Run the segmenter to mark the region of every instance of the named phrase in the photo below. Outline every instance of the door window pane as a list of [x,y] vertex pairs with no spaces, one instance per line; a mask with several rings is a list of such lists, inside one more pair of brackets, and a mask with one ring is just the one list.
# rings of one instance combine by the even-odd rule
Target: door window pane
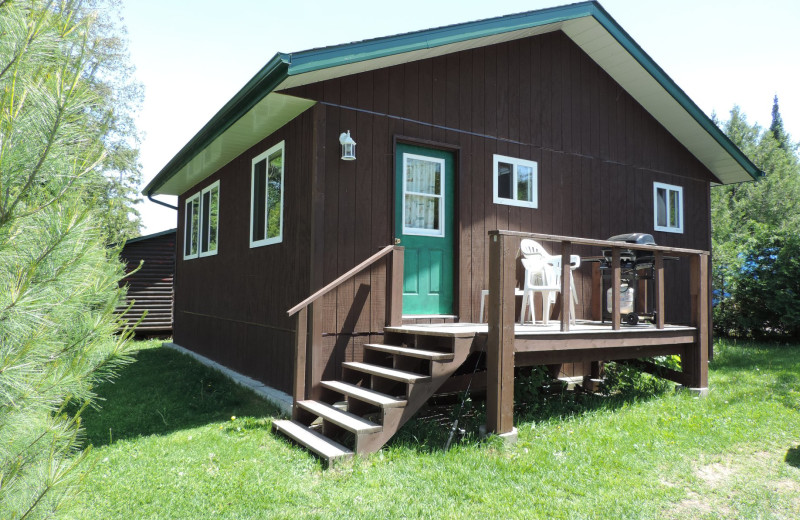
[[439,217],[440,201],[438,198],[407,194],[405,200],[405,227],[420,230],[440,230],[440,215]]
[[406,162],[406,191],[408,192],[441,195],[441,163],[412,158],[408,158]]
[[427,157],[410,154],[403,154],[403,185],[404,189],[403,198],[403,233],[414,235],[444,236],[443,214],[444,204],[444,188],[443,184],[444,160],[431,157]]

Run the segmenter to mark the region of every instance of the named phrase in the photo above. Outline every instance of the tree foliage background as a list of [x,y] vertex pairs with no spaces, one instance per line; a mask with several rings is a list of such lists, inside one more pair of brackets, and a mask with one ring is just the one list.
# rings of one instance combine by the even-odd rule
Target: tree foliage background
[[772,336],[800,338],[800,161],[798,157],[798,146],[785,131],[779,110],[778,100],[775,96],[772,113],[772,123],[767,130],[749,123],[738,107],[734,107],[728,120],[722,126],[727,135],[766,174],[759,181],[712,188],[712,238],[713,246],[714,321],[716,332],[726,335],[754,337]]
[[116,251],[106,245],[139,232],[136,214],[130,218],[138,176],[136,135],[131,116],[141,92],[128,78],[124,40],[114,33],[113,6],[100,0],[0,0],[0,440],[0,519],[44,517],[63,506],[74,493],[83,474],[86,451],[80,451],[80,409],[95,402],[93,387],[127,361],[128,335],[113,335],[120,325],[113,312],[123,295],[117,284],[124,273]]

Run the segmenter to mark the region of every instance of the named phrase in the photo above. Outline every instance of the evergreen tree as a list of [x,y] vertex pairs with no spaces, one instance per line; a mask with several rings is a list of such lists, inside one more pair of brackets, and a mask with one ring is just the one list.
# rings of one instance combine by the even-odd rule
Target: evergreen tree
[[800,337],[800,267],[796,259],[800,254],[800,161],[796,153],[797,147],[787,141],[785,147],[775,136],[774,132],[749,123],[738,107],[734,107],[723,129],[729,137],[765,174],[760,181],[717,187],[712,190],[712,242],[714,258],[713,273],[716,305],[713,312],[717,333],[752,336],[777,335]]
[[[115,97],[102,90],[103,67],[96,67],[94,16],[79,0],[0,0],[0,514],[3,519],[47,517],[64,505],[77,489],[86,452],[80,450],[80,410],[94,402],[93,387],[127,360],[128,335],[113,335],[120,325],[113,312],[123,296],[117,282],[124,274],[116,252],[108,249],[107,208],[97,193],[107,192],[108,162],[114,155],[114,113],[108,102]],[[78,413],[65,413],[68,406],[78,407]]]
[[789,148],[789,138],[785,131],[779,109],[778,98],[776,94],[774,97],[772,111],[772,121],[769,129],[775,139],[782,148],[787,149]]

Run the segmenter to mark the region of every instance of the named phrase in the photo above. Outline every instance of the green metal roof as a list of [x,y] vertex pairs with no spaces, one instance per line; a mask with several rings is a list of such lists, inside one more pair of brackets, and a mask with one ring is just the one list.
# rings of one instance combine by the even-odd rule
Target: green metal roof
[[[279,53],[241,89],[161,171],[142,192],[146,195],[170,192],[161,188],[252,109],[282,89],[390,65],[491,44],[502,41],[561,29],[614,78],[724,183],[756,179],[763,174],[610,16],[597,1],[589,1],[517,14],[288,54]],[[207,171],[186,179],[183,184],[197,180],[215,172]],[[306,105],[296,105],[291,110],[305,110]],[[180,183],[170,188],[179,193]],[[266,135],[258,135],[252,145]]]

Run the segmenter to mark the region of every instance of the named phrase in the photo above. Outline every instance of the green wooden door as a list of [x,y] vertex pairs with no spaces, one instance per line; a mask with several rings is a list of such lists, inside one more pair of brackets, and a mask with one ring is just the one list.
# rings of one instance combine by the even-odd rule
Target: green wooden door
[[403,291],[403,315],[452,315],[454,308],[455,181],[453,153],[410,145],[398,144],[396,158],[395,215],[395,236],[405,248]]

